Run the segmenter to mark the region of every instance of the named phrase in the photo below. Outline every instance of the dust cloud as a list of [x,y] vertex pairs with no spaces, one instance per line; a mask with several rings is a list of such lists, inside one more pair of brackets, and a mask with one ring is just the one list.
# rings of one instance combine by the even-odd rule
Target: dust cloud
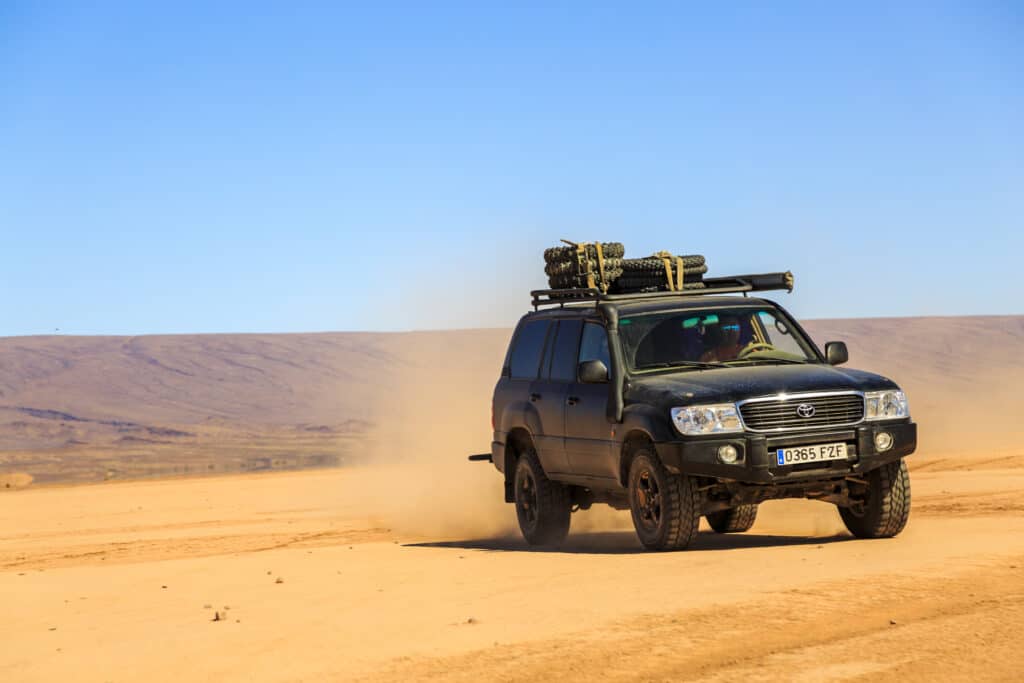
[[492,441],[491,402],[508,338],[508,331],[476,331],[463,335],[420,333],[402,334],[396,356],[401,358],[386,388],[382,388],[373,399],[374,426],[366,438],[366,451],[359,460],[366,464],[374,488],[367,491],[365,505],[370,515],[396,532],[450,539],[465,539],[502,536],[518,532],[513,506],[504,503],[503,479],[490,462],[468,462],[467,455],[488,452]]
[[[478,539],[520,535],[513,506],[504,502],[503,477],[490,462],[467,462],[468,454],[489,452],[492,436],[491,403],[510,331],[473,331],[464,336],[418,333],[404,335],[396,355],[402,359],[387,387],[373,399],[374,426],[366,437],[366,451],[358,460],[366,465],[374,489],[367,491],[366,509],[377,521],[397,532],[446,539]],[[633,530],[629,513],[599,505],[573,515],[572,531]]]
[[907,388],[912,416],[919,426],[919,454],[930,455],[979,457],[987,454],[1000,455],[1010,451],[1018,452],[1017,444],[1024,435],[1024,403],[1019,388],[1024,379],[1024,370],[1012,368],[979,372],[966,381],[955,384],[943,382],[941,378],[933,378],[926,385],[914,377]]

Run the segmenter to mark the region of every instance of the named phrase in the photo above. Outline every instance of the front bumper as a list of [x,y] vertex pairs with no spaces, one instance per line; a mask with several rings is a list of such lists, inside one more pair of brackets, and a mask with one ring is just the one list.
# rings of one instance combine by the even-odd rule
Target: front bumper
[[[917,449],[917,424],[907,421],[892,423],[866,423],[855,428],[831,431],[798,432],[774,435],[746,433],[689,439],[655,444],[658,456],[671,472],[764,484],[820,479],[865,473],[911,454]],[[831,443],[846,442],[849,457],[845,460],[779,466],[775,459],[775,449],[802,445]],[[718,458],[718,448],[727,444],[734,446],[741,455],[735,464],[728,465],[721,463]],[[884,452],[878,452],[874,443],[875,434],[883,431],[890,433],[894,441],[893,446]]]

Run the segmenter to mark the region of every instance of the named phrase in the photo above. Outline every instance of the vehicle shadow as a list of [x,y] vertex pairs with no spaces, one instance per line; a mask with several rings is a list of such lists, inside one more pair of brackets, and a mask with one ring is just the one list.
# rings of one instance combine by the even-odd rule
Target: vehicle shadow
[[[407,543],[403,547],[418,548],[446,548],[490,551],[583,554],[636,554],[649,552],[642,547],[633,531],[610,531],[606,532],[587,532],[571,534],[561,546],[543,547],[530,546],[519,535],[485,539]],[[813,546],[853,540],[852,536],[839,534],[823,537],[753,534],[719,534],[711,532],[700,532],[690,551],[710,551],[792,546]]]

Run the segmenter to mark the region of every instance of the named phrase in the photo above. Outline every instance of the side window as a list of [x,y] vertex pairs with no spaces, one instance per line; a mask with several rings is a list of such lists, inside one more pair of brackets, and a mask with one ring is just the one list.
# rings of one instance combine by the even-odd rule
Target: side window
[[777,318],[769,312],[761,310],[758,314],[759,320],[766,333],[766,341],[779,350],[805,358],[807,355],[784,321]]
[[610,369],[611,365],[606,331],[603,326],[597,323],[587,322],[584,326],[579,355],[579,363],[589,360],[600,360]]
[[514,379],[533,379],[537,378],[546,335],[549,324],[547,320],[526,321],[519,330],[514,340],[509,362],[510,376]]
[[551,380],[568,381],[575,381],[577,352],[579,348],[582,320],[563,320],[559,321],[550,370],[550,376]]

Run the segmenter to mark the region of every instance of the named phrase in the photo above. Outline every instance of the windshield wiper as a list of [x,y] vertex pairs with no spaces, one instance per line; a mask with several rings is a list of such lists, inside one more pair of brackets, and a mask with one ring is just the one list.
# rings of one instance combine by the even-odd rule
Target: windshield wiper
[[637,366],[636,370],[660,368],[683,367],[706,368],[717,368],[728,367],[725,363],[717,362],[709,362],[682,360],[677,360],[673,361],[667,362],[650,363]]
[[770,363],[806,364],[811,361],[785,358],[746,358],[744,359],[737,359],[729,363],[757,363],[759,362]]

